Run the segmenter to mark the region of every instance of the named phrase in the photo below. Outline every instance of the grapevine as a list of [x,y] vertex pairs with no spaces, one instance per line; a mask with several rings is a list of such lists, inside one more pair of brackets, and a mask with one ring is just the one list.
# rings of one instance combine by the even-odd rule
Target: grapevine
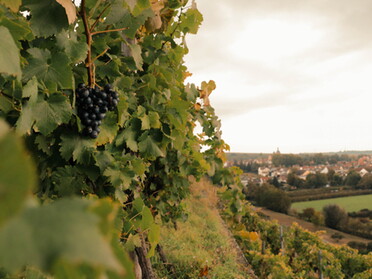
[[[221,138],[220,123],[207,99],[214,87],[212,81],[199,86],[184,83],[188,74],[183,58],[188,51],[184,42],[188,33],[196,33],[203,18],[194,4],[183,1],[126,1],[122,0],[82,1],[80,5],[68,0],[7,1],[0,0],[0,123],[1,157],[12,158],[0,166],[0,192],[5,194],[0,203],[0,241],[0,276],[26,277],[52,275],[56,278],[125,278],[133,278],[134,274],[128,254],[134,254],[142,259],[142,269],[151,273],[151,258],[159,241],[161,222],[174,222],[184,216],[182,201],[188,194],[189,177],[201,178],[206,174],[212,175],[224,166],[223,150],[228,147]],[[202,139],[194,134],[195,122],[200,122],[206,136]],[[19,237],[10,238],[19,234],[19,225],[27,223]],[[8,154],[8,150],[20,150],[15,155]],[[26,235],[35,235],[35,239],[28,239]],[[13,187],[15,180],[19,188]],[[41,231],[49,233],[43,237]]]

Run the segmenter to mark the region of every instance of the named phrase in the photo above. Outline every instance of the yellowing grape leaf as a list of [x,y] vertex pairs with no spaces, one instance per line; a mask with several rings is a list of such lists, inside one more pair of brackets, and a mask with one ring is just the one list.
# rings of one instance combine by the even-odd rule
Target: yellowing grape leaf
[[205,106],[209,106],[210,104],[209,97],[212,92],[212,91],[216,89],[216,85],[214,81],[212,80],[211,79],[208,83],[204,81],[203,81],[201,85],[201,89],[199,90],[200,94],[200,98],[203,99],[204,104]]
[[259,239],[259,236],[257,232],[249,232],[249,239],[253,241],[257,241],[255,240]]
[[145,25],[146,29],[148,32],[152,32],[162,27],[162,21],[160,13],[161,9],[165,8],[164,7],[164,0],[150,0],[151,8],[153,10],[154,16],[149,18],[146,22]]
[[65,9],[69,24],[71,24],[75,21],[77,16],[76,15],[76,10],[75,6],[71,0],[55,0],[61,5],[62,5],[64,9]]
[[20,0],[0,0],[0,3],[7,7],[14,12],[18,12],[19,7],[22,3],[22,1]]

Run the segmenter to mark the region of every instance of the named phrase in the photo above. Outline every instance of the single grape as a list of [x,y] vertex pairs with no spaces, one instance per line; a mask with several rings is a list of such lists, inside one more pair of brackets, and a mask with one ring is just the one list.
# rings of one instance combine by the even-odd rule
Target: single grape
[[99,133],[95,130],[94,130],[90,133],[90,137],[94,139],[97,138],[98,134]]
[[104,86],[104,90],[107,91],[111,90],[112,89],[112,85],[111,84],[107,84]]
[[87,98],[89,95],[89,91],[88,90],[84,90],[84,92],[83,90],[81,94],[83,98]]
[[97,114],[100,112],[100,109],[97,105],[95,108],[94,106],[93,112]]
[[104,119],[105,118],[105,114],[103,113],[98,113],[97,115],[97,119],[100,120]]

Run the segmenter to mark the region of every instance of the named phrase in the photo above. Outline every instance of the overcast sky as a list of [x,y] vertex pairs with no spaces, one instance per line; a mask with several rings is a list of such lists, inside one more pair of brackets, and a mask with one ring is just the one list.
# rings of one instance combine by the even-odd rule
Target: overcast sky
[[188,35],[187,43],[190,51],[185,60],[189,70],[194,75],[186,80],[198,84],[204,80],[214,80],[218,88],[211,94],[211,102],[222,121],[223,137],[233,152],[273,152],[277,147],[284,153],[341,151],[346,150],[372,150],[372,1],[368,0],[228,0],[196,0],[197,6],[205,18],[197,36]]

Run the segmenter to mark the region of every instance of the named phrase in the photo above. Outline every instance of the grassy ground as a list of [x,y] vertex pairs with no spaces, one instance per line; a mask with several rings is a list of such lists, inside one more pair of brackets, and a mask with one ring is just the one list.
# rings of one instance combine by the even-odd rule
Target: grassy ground
[[[159,278],[202,278],[229,279],[250,278],[244,265],[239,263],[239,257],[236,249],[233,245],[232,240],[220,217],[216,208],[217,200],[216,189],[206,183],[201,182],[192,184],[192,196],[186,200],[186,207],[189,214],[189,219],[185,222],[177,222],[177,230],[171,225],[164,228],[161,232],[161,244],[169,262],[174,266],[172,274],[167,272],[159,260],[155,265]],[[205,277],[201,273],[203,269]]]
[[363,195],[359,196],[355,196],[336,198],[330,199],[318,200],[302,202],[293,203],[291,207],[301,212],[302,209],[311,207],[316,210],[321,211],[324,206],[330,204],[337,204],[342,207],[348,212],[358,211],[365,208],[372,209],[372,195]]

